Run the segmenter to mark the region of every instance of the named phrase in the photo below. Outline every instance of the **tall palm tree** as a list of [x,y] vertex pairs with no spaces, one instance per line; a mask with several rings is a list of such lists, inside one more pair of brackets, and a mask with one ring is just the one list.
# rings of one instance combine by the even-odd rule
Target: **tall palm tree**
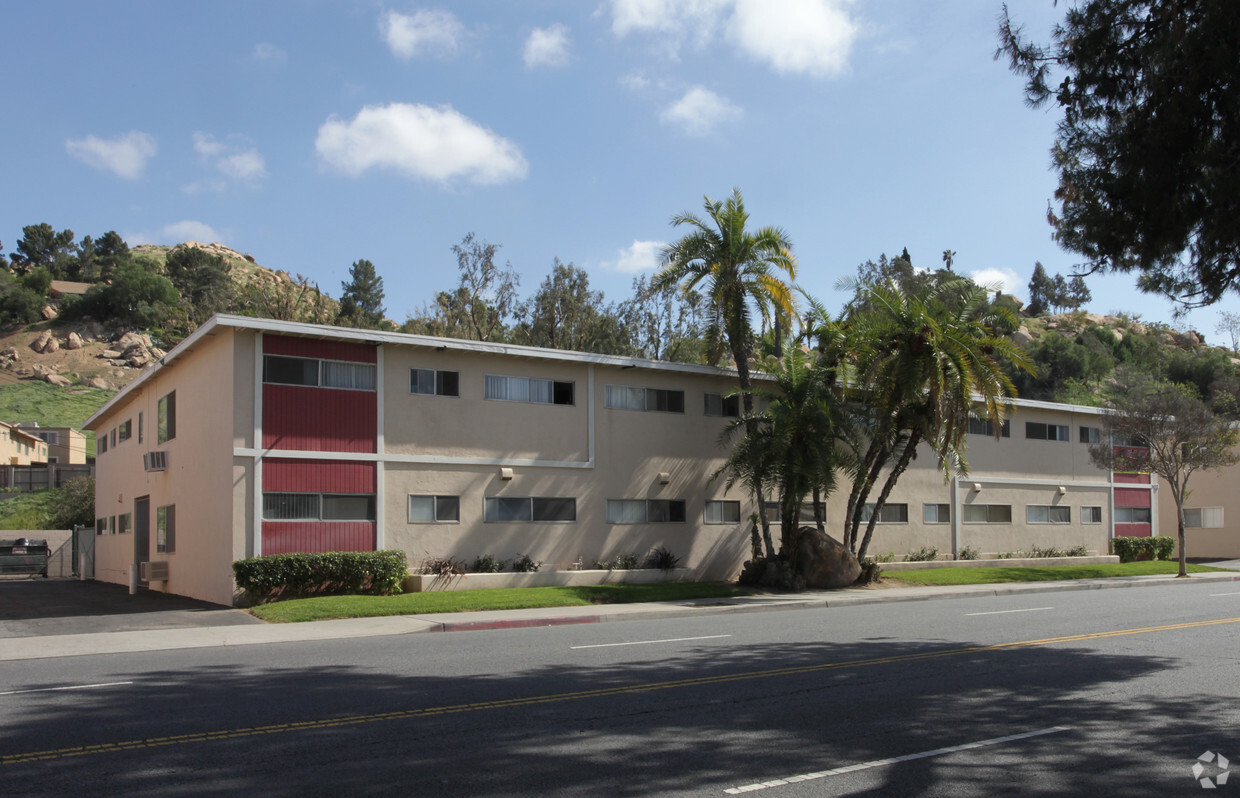
[[[857,446],[857,472],[847,509],[845,543],[863,560],[882,507],[923,442],[934,451],[946,478],[952,471],[967,472],[964,444],[970,415],[979,414],[992,420],[998,435],[1009,398],[1015,395],[1014,386],[1002,367],[1005,359],[1028,370],[1028,358],[999,331],[1012,320],[1010,309],[989,303],[987,290],[964,278],[940,283],[921,295],[907,293],[892,285],[868,287],[868,311],[855,320],[855,331],[862,341],[856,370],[865,399],[862,409],[868,434]],[[886,470],[877,499],[866,518],[866,500]],[[863,539],[857,540],[862,522],[868,522]]]
[[[686,212],[673,216],[671,223],[674,227],[687,226],[691,231],[662,250],[662,268],[653,278],[648,290],[652,293],[677,284],[685,291],[699,289],[706,300],[707,339],[710,362],[718,365],[725,347],[731,351],[738,377],[743,413],[751,417],[753,409],[749,365],[752,349],[752,322],[755,312],[764,320],[790,320],[796,311],[791,288],[780,276],[781,271],[790,280],[795,279],[796,265],[788,235],[776,226],[747,231],[748,215],[739,189],[734,189],[730,198],[721,202],[704,197],[705,218]],[[765,538],[769,540],[769,526],[764,512],[759,512]],[[762,508],[764,499],[758,486],[757,505]]]

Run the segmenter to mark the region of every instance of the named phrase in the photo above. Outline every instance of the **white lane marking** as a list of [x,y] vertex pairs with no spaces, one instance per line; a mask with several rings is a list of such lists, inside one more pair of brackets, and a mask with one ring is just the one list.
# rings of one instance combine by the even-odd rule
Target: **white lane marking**
[[1240,592],[1233,592],[1231,593],[1215,594],[1211,594],[1210,593],[1211,597],[1226,596],[1231,596],[1240,595]]
[[934,750],[851,765],[829,770],[796,775],[778,779],[735,787],[724,790],[725,794],[741,794],[801,782],[813,780],[915,760],[1000,744],[1033,737],[1067,731],[1070,727],[1055,726],[1045,729],[963,744]]
[[1003,614],[1023,612],[1040,611],[1053,610],[1053,607],[1044,607],[1040,608],[1036,608],[1018,609],[1002,611],[996,611],[972,613],[967,613],[966,617],[971,616],[975,616],[999,614]]
[[618,643],[571,646],[570,650],[625,646],[642,645],[714,639],[731,637],[730,633],[729,634],[716,635],[655,640]]
[[88,689],[106,687],[132,685],[132,681],[103,683],[44,688],[0,692],[0,696],[4,696],[29,693]]

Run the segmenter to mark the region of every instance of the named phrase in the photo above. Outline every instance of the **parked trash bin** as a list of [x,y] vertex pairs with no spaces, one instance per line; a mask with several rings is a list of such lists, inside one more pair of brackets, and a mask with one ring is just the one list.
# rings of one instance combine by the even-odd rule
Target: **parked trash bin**
[[50,551],[46,540],[34,540],[23,538],[12,540],[0,540],[0,574],[23,574],[48,576],[48,566]]

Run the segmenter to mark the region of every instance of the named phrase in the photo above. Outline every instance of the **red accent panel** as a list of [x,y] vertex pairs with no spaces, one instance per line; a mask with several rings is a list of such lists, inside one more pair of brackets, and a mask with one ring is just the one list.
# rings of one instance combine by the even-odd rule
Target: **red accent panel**
[[1141,523],[1117,523],[1115,526],[1115,535],[1118,537],[1146,537],[1151,536],[1152,525]]
[[1115,488],[1114,503],[1116,507],[1151,507],[1151,492],[1145,489]]
[[377,347],[369,345],[309,338],[297,338],[266,334],[263,338],[263,350],[265,354],[273,354],[367,363],[377,363]]
[[1130,473],[1114,473],[1114,481],[1118,483],[1143,484],[1150,484],[1150,474]]
[[274,460],[264,459],[262,473],[262,491],[267,492],[348,493],[363,494],[376,494],[376,463],[358,462],[303,460],[296,459]]
[[274,449],[360,453],[376,453],[377,423],[377,393],[373,391],[338,390],[313,387],[265,384],[263,388],[263,449]]
[[375,551],[375,522],[279,522],[263,521],[262,526],[262,553],[266,555],[290,553],[318,553],[338,551]]

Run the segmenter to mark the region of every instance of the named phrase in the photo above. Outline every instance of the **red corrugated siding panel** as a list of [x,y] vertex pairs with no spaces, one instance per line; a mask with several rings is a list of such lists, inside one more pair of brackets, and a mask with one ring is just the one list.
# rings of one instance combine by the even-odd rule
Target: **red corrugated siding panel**
[[362,462],[263,459],[262,489],[266,492],[351,493],[376,494],[376,463]]
[[1151,491],[1143,489],[1116,488],[1115,491],[1114,503],[1116,507],[1151,507]]
[[1114,473],[1114,481],[1118,483],[1143,484],[1150,484],[1150,474],[1145,474]]
[[264,555],[291,553],[319,553],[337,551],[373,551],[375,547],[375,522],[279,522],[263,521],[262,526],[262,549]]
[[263,448],[270,449],[372,453],[376,451],[377,425],[377,392],[359,391],[270,384],[263,385]]
[[354,362],[377,363],[377,348],[369,345],[309,338],[297,338],[266,334],[263,338],[263,353],[305,357],[311,357]]
[[1115,535],[1118,537],[1146,537],[1151,536],[1152,525],[1140,523],[1117,523],[1115,526]]

